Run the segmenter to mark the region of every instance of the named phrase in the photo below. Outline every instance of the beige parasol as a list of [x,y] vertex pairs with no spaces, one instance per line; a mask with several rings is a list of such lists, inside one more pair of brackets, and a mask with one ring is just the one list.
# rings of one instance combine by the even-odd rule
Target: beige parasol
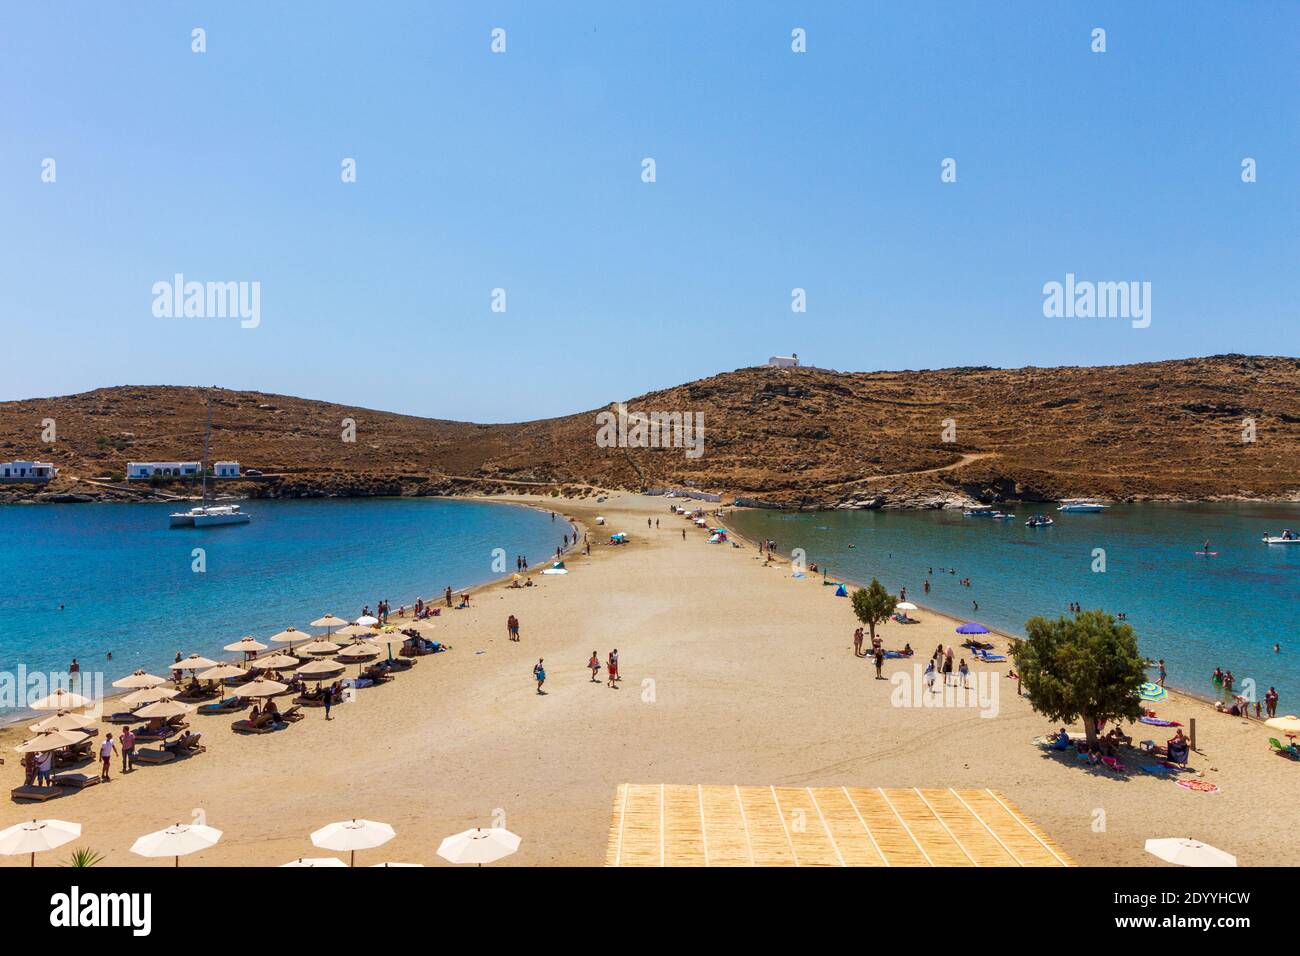
[[88,734],[78,731],[56,730],[37,734],[36,736],[22,742],[15,747],[15,751],[19,753],[40,753],[75,745],[90,738]]
[[337,653],[343,646],[330,641],[318,640],[300,646],[296,649],[299,653],[315,655],[325,655]]
[[78,709],[88,706],[94,703],[91,699],[64,689],[60,688],[49,695],[29,704],[30,709],[41,711],[54,711]]
[[271,636],[269,640],[276,643],[287,643],[291,644],[297,641],[308,639],[310,635],[291,626]]
[[300,663],[299,658],[286,654],[281,653],[268,656],[257,661],[257,666],[264,669],[280,669],[293,668]]
[[263,678],[259,678],[237,687],[237,696],[253,698],[274,696],[285,692],[288,688],[286,684]]
[[350,624],[335,631],[333,636],[352,638],[357,637],[368,637],[379,633],[375,628],[369,626],[357,624]]
[[122,702],[131,707],[152,703],[162,700],[167,700],[175,697],[181,692],[175,689],[162,687],[140,689],[122,697]]
[[125,689],[154,687],[166,683],[169,679],[150,674],[141,669],[135,671],[129,675],[113,682],[111,686]]
[[80,731],[84,728],[95,724],[96,720],[88,715],[81,715],[61,712],[28,727],[33,732],[39,734],[54,731]]
[[197,674],[196,678],[200,680],[213,680],[218,681],[241,677],[247,675],[247,670],[240,666],[232,664],[221,664]]
[[237,641],[224,647],[224,650],[232,652],[254,653],[267,649],[267,645],[261,643],[251,636],[246,636]]
[[323,660],[313,660],[302,666],[295,673],[298,677],[320,680],[328,676],[335,675],[341,672],[345,666],[335,661]]
[[141,718],[168,718],[193,713],[196,707],[176,700],[164,700],[147,705],[134,712],[134,716]]
[[197,654],[192,654],[187,657],[170,665],[169,669],[173,671],[182,670],[193,670],[191,671],[204,670],[217,666],[219,663]]

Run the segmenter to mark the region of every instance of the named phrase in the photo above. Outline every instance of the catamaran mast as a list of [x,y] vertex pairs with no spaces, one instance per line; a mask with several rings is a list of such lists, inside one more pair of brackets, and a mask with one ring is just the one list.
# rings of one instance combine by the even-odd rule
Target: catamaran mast
[[208,496],[206,483],[208,462],[210,432],[211,428],[211,399],[210,392],[207,396],[207,417],[204,440],[203,457],[201,468],[201,482],[203,502],[203,506],[206,508],[208,504]]

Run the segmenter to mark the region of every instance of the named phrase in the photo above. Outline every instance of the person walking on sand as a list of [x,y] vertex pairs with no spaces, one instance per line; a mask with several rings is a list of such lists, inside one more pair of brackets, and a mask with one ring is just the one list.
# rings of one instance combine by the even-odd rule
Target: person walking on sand
[[682,528],[681,531],[682,536],[682,540],[686,541],[686,532],[684,528]]
[[450,608],[453,606],[452,599],[452,588],[448,585],[445,590],[445,599],[446,607]]
[[597,653],[594,649],[587,666],[592,672],[591,682],[598,683],[598,673],[601,666]]
[[876,679],[879,680],[883,679],[882,670],[883,664],[885,657],[883,647],[878,644],[874,650],[874,660],[876,672]]
[[935,660],[931,659],[927,665],[924,674],[928,689],[934,691],[934,684],[936,677],[936,671]]
[[960,660],[959,671],[961,682],[961,686],[965,689],[969,689],[968,680],[969,669],[964,658]]
[[862,657],[862,646],[864,638],[864,633],[863,628],[859,627],[854,631],[854,651],[855,657]]
[[119,736],[122,752],[122,768],[124,774],[132,770],[134,762],[135,737],[129,726],[123,728]]
[[545,692],[542,689],[546,679],[543,659],[540,657],[538,663],[534,666],[533,671],[534,677],[537,683],[537,693],[542,696]]
[[1274,687],[1270,686],[1265,696],[1265,702],[1269,718],[1275,717],[1279,696]]
[[607,666],[608,686],[612,688],[616,688],[616,684],[620,679],[618,671],[618,652],[615,648],[608,657]]
[[951,649],[949,649],[949,653],[943,658],[943,667],[944,685],[945,687],[949,685],[953,669],[953,658],[950,653]]
[[1157,685],[1162,687],[1165,686],[1166,674],[1165,660],[1161,658],[1158,662],[1159,672],[1157,681]]
[[331,720],[331,709],[334,691],[334,686],[332,685],[325,689],[323,696],[323,703],[325,715],[325,720]]
[[107,783],[110,779],[111,760],[117,749],[113,739],[111,731],[107,731],[100,747],[101,769],[100,780]]

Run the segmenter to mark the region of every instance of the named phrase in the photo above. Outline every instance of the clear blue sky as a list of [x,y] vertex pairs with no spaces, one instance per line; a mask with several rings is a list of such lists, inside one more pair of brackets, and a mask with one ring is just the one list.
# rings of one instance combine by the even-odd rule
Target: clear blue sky
[[[0,276],[4,361],[0,400],[40,396],[118,384],[221,384],[445,418],[503,422],[568,413],[796,351],[813,362],[845,370],[1120,363],[1227,352],[1300,355],[1300,4],[1293,2],[481,3],[49,2],[0,8]],[[1138,331],[1122,320],[1044,319],[1041,286],[1070,272],[1082,279],[1152,282],[1152,327]],[[242,330],[234,320],[155,319],[150,286],[179,272],[191,279],[261,282],[261,327]],[[807,289],[808,313],[791,314],[790,290]],[[358,183],[340,183],[342,158],[357,159]],[[791,28],[807,29],[808,53],[791,53]],[[507,30],[507,53],[489,52],[491,28]],[[191,53],[190,30],[206,28],[208,53]],[[939,182],[942,158],[957,159],[957,183]],[[1090,52],[1092,27],[1107,29],[1107,53]],[[489,311],[492,288],[507,289],[508,312]],[[1242,184],[1240,162],[1255,157],[1259,182]],[[641,182],[641,159],[656,159],[658,182]],[[57,183],[40,182],[43,158],[57,160]]]

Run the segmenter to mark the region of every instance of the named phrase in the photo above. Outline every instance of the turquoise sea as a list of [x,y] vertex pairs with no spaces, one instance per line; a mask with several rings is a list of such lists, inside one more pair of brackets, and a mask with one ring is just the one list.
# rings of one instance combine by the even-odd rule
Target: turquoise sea
[[[1099,513],[1060,513],[1047,505],[1013,505],[1015,522],[965,517],[958,511],[899,512],[891,511],[788,513],[773,511],[737,511],[727,520],[751,540],[774,539],[779,553],[804,548],[808,561],[855,582],[868,582],[874,574],[894,593],[906,586],[908,601],[1020,636],[1029,617],[1064,615],[1070,602],[1126,615],[1146,656],[1167,661],[1168,685],[1210,698],[1216,693],[1210,674],[1217,665],[1233,671],[1239,693],[1245,678],[1254,678],[1260,699],[1271,684],[1281,694],[1279,713],[1300,713],[1300,545],[1264,545],[1260,536],[1285,527],[1300,530],[1300,505],[1263,503],[1163,504],[1119,504]],[[1056,519],[1052,528],[1027,528],[1023,522],[1037,511]],[[1105,571],[1094,571],[1094,549],[1104,550]],[[1197,555],[1207,539],[1217,556]],[[928,576],[933,590],[923,592]]]
[[[522,506],[441,499],[319,499],[245,502],[242,507],[254,517],[248,525],[202,529],[169,529],[170,503],[0,506],[0,672],[15,673],[21,664],[30,673],[64,672],[75,656],[85,673],[103,672],[105,685],[139,667],[161,674],[178,651],[230,657],[221,647],[249,634],[261,640],[289,625],[310,631],[309,622],[329,611],[351,620],[386,598],[393,607],[441,595],[447,584],[457,589],[512,573],[520,553],[535,565],[551,557],[571,528],[565,519]],[[193,549],[203,549],[206,571],[195,572]]]

